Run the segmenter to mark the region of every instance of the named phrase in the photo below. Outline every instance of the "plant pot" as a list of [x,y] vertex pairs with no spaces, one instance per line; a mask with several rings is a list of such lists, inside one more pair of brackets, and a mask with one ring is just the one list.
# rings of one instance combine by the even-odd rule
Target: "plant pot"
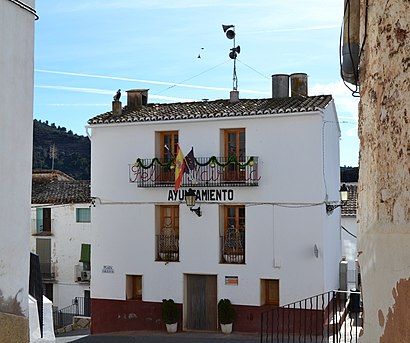
[[232,323],[226,324],[222,324],[222,323],[220,324],[222,333],[226,334],[230,334],[232,331]]
[[177,331],[177,327],[178,323],[174,323],[170,324],[166,324],[167,332],[170,333],[176,333]]

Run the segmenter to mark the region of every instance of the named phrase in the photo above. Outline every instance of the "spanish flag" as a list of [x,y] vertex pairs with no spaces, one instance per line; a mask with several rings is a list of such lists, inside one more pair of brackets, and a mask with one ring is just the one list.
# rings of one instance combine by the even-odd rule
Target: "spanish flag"
[[185,165],[184,161],[184,157],[182,152],[179,146],[179,144],[177,144],[177,150],[175,160],[175,190],[176,192],[179,188],[182,182],[182,177],[183,179]]

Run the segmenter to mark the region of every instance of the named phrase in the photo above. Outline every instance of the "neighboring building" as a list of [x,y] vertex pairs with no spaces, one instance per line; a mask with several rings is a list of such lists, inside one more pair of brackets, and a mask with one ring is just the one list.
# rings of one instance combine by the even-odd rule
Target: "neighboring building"
[[[362,47],[356,50],[360,55],[360,96],[359,117],[360,161],[358,221],[358,250],[362,281],[364,313],[364,333],[360,339],[360,343],[387,342],[410,342],[409,310],[410,302],[410,136],[410,82],[409,75],[410,59],[410,1],[392,0],[385,2],[371,2],[360,0],[360,39],[354,40]],[[349,14],[349,22],[352,27],[355,23],[354,16]]]
[[77,181],[61,172],[55,171],[33,171],[32,194],[32,209],[31,213],[32,221],[31,249],[39,255],[41,273],[43,278],[43,287],[45,296],[52,301],[54,307],[60,309],[72,304],[74,297],[90,298],[90,269],[91,230],[90,181]]
[[[88,128],[92,143],[92,195],[96,205],[92,212],[93,231],[92,276],[92,333],[144,329],[161,330],[165,327],[160,319],[160,303],[163,298],[173,298],[181,309],[183,330],[217,330],[217,301],[229,297],[238,313],[233,329],[240,331],[260,331],[260,310],[280,305],[338,288],[339,262],[341,258],[340,207],[327,214],[325,205],[339,203],[339,145],[340,131],[332,95],[300,96],[264,99],[239,99],[236,91],[231,91],[231,99],[185,103],[148,104],[148,90],[128,90],[127,106],[122,108],[119,102],[113,101],[113,110],[90,119]],[[183,176],[181,188],[174,192],[177,144],[185,155],[194,172]],[[194,189],[200,209],[186,207],[185,196],[189,188]],[[292,83],[300,80],[301,75],[291,75]],[[192,166],[191,146],[197,162]]]
[[32,138],[33,102],[34,38],[34,23],[35,17],[34,0],[18,1],[0,0],[0,113],[1,117],[0,134],[0,216],[1,220],[0,259],[0,322],[1,340],[10,343],[16,342],[21,343],[28,342],[29,338],[28,321],[29,265],[30,196],[31,188]]
[[347,277],[348,285],[348,290],[356,288],[358,279],[358,275],[356,274],[357,254],[357,183],[345,183],[348,188],[348,199],[346,204],[342,207],[341,212],[342,238],[342,256],[345,256],[348,263],[348,273]]

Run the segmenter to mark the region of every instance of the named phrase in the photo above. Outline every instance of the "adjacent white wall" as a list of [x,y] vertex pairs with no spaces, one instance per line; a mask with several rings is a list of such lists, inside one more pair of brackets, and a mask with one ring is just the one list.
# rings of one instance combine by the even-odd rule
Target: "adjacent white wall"
[[[143,275],[143,301],[160,301],[164,298],[173,298],[177,302],[183,302],[183,273],[218,275],[218,298],[228,297],[236,304],[261,305],[260,278],[280,279],[280,302],[283,304],[337,288],[338,284],[338,264],[341,255],[340,228],[340,211],[328,216],[325,209],[326,190],[329,199],[339,200],[339,132],[333,104],[322,113],[314,113],[206,120],[114,125],[92,125],[92,196],[98,197],[92,213],[93,244],[92,263],[92,298],[125,299],[125,274]],[[219,264],[219,217],[220,205],[215,203],[200,203],[203,214],[200,218],[189,211],[185,204],[180,204],[180,262],[174,263],[155,262],[155,204],[167,204],[168,188],[140,188],[128,181],[128,164],[134,163],[137,158],[153,158],[155,154],[155,131],[178,130],[181,149],[186,154],[193,145],[196,157],[221,156],[221,129],[246,127],[246,155],[259,157],[259,174],[261,178],[258,187],[236,187],[234,203],[246,204],[246,265]],[[225,276],[238,275],[238,286],[225,286]],[[322,204],[317,206],[286,206],[287,203]],[[102,273],[104,265],[112,266],[115,273]],[[314,255],[314,244],[320,249],[318,259]],[[326,145],[326,155],[322,150]]]
[[[29,244],[30,218],[32,145],[32,131],[34,43],[34,15],[6,0],[0,0],[0,113],[1,117],[0,136],[0,203],[1,232],[0,247],[0,289],[4,300],[16,298],[24,315],[28,316]],[[25,2],[34,8],[34,0]],[[15,310],[16,314],[21,314],[19,310]]]

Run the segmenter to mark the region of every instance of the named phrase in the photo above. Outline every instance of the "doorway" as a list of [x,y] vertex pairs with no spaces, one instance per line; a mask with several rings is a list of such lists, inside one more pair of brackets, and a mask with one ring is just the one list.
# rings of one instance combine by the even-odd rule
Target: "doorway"
[[186,274],[186,302],[185,306],[186,314],[186,329],[190,330],[217,331],[217,275],[202,275]]

